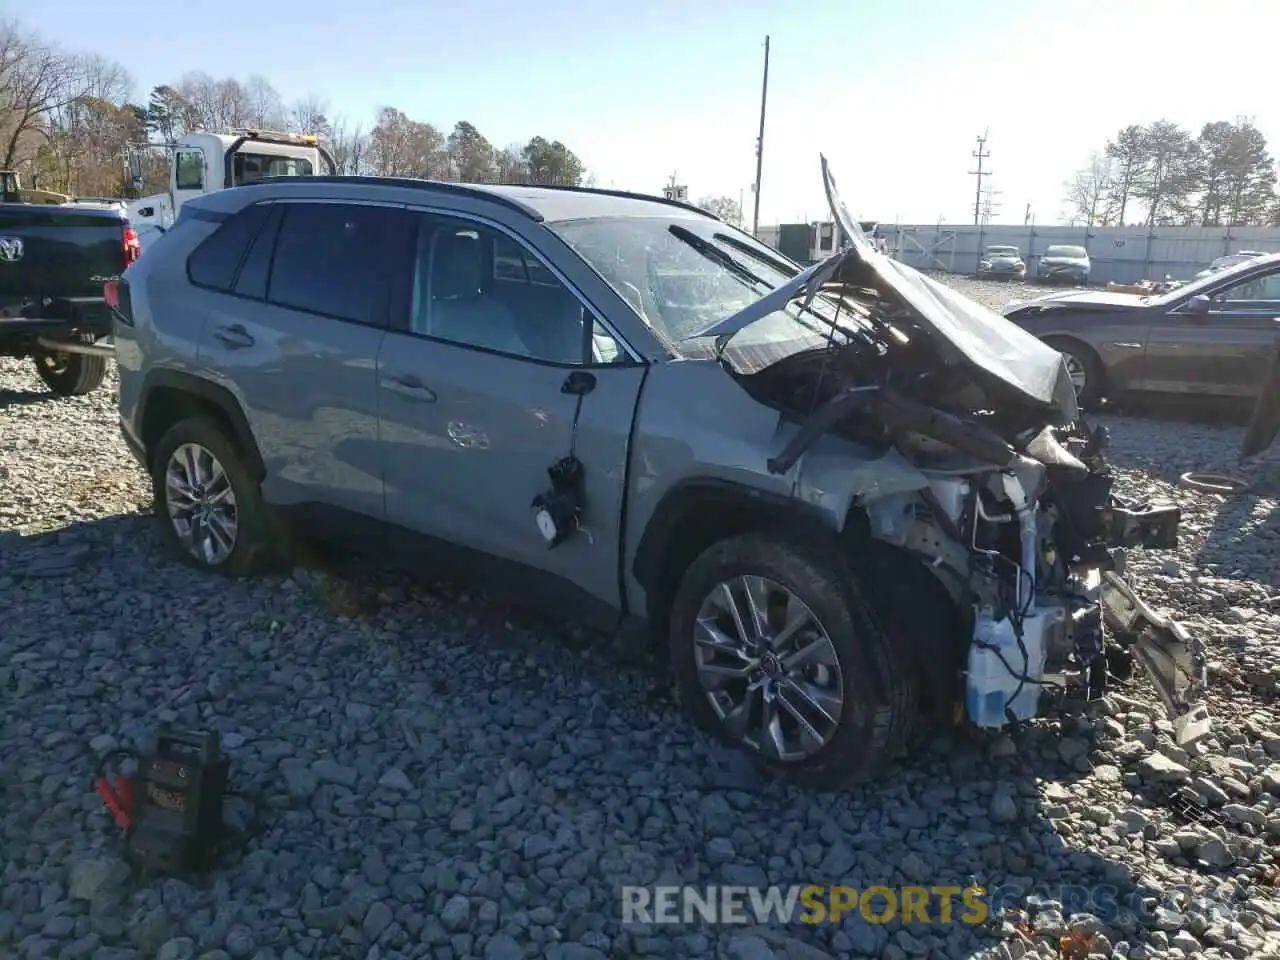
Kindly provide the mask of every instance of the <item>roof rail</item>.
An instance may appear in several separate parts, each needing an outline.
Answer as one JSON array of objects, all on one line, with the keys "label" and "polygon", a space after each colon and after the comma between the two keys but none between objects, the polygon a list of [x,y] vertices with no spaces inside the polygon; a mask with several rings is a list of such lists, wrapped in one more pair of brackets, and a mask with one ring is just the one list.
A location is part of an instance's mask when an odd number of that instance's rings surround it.
[{"label": "roof rail", "polygon": [[285,184],[301,185],[318,183],[351,184],[430,190],[465,195],[498,203],[540,222],[545,218],[537,210],[510,197],[483,189],[483,185],[473,185],[454,182],[402,177],[385,177],[361,175],[314,175],[310,176],[290,176],[264,177],[241,187],[250,187],[260,184],[280,185]]},{"label": "roof rail", "polygon": [[534,219],[541,221],[543,217],[538,211],[512,198],[485,188],[493,186],[514,187],[542,190],[553,190],[640,200],[667,205],[697,213],[722,223],[723,219],[695,205],[662,196],[610,189],[580,186],[513,183],[464,183],[417,178],[358,175],[320,175],[303,177],[265,177],[253,183],[313,183],[317,182],[350,183],[442,190],[490,199],[517,210]]},{"label": "roof rail", "polygon": [[717,221],[725,221],[706,210],[693,204],[668,198],[660,195],[644,194],[628,191],[584,186],[528,184],[494,184],[506,186],[523,186],[538,189],[556,190],[649,201],[672,206],[701,214]]}]

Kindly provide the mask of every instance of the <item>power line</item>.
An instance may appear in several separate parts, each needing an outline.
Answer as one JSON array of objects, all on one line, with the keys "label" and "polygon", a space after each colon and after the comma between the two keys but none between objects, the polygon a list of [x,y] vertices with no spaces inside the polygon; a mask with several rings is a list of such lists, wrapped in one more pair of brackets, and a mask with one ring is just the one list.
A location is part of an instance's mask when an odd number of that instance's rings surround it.
[{"label": "power line", "polygon": [[983,177],[990,177],[990,172],[983,169],[984,160],[990,158],[990,152],[984,149],[987,142],[987,134],[984,130],[984,134],[976,137],[977,149],[970,155],[977,159],[977,169],[968,173],[976,178],[974,206],[974,226],[979,225],[981,221],[983,189]]},{"label": "power line", "polygon": [[1002,192],[989,186],[983,192],[981,204],[981,220],[983,224],[989,224],[993,219],[995,214],[999,212],[1000,206],[998,199]]}]

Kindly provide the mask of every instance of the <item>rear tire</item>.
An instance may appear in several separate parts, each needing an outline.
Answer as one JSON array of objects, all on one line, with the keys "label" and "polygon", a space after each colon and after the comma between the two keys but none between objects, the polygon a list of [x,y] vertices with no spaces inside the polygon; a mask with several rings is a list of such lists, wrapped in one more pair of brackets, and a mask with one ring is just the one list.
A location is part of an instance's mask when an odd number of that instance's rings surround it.
[{"label": "rear tire", "polygon": [[[202,570],[235,578],[264,572],[275,565],[283,538],[273,534],[274,524],[261,493],[260,485],[251,475],[239,450],[217,423],[205,417],[197,416],[180,421],[166,431],[153,451],[151,467],[157,536],[166,549],[183,562]],[[202,496],[190,496],[194,474],[211,478],[200,484]]]},{"label": "rear tire", "polygon": [[[903,751],[918,715],[919,678],[908,658],[892,646],[870,610],[838,547],[757,531],[715,543],[689,565],[676,592],[669,621],[670,662],[679,699],[692,720],[727,743],[749,750],[773,771],[801,785],[817,789],[831,789],[878,774]],[[749,582],[770,622],[762,634],[781,641],[780,628],[805,613],[813,619],[794,635],[796,645],[815,654],[803,657],[795,652],[774,657],[766,641],[752,655],[732,653],[711,663],[701,651],[711,650],[718,659],[725,646],[710,640],[735,633],[736,624],[723,597],[727,584],[732,594]],[[776,729],[764,726],[769,706],[778,716]],[[745,708],[753,684],[766,685]],[[738,676],[738,663],[748,664],[759,661]],[[712,617],[710,611],[722,604],[725,612]],[[728,669],[734,675],[721,685]],[[820,702],[825,710],[809,709]]]},{"label": "rear tire", "polygon": [[[106,376],[108,359],[104,357],[73,353],[67,353],[38,348],[33,355],[36,371],[44,383],[56,394],[63,396],[76,396],[88,394],[100,387]],[[83,334],[74,338],[75,342],[89,345],[96,341],[92,335]]]}]

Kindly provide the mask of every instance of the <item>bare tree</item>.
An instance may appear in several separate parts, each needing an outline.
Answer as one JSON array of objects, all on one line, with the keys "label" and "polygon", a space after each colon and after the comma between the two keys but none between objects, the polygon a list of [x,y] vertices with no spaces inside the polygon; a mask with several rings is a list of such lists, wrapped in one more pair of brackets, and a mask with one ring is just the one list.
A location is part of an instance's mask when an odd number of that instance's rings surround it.
[{"label": "bare tree", "polygon": [[271,129],[278,129],[288,125],[288,112],[279,93],[265,77],[257,74],[250,76],[244,88],[246,102],[248,125],[252,127]]},{"label": "bare tree", "polygon": [[727,223],[742,226],[742,214],[738,200],[725,196],[716,197],[708,196],[697,201],[696,205]]},{"label": "bare tree", "polygon": [[280,95],[263,76],[253,75],[244,84],[233,78],[216,79],[203,72],[192,72],[183,76],[174,88],[186,106],[186,114],[183,119],[186,130],[202,130],[220,131],[235,128],[254,128],[275,129],[288,126],[289,118]]},{"label": "bare tree", "polygon": [[87,83],[83,65],[75,58],[10,21],[0,25],[0,151],[3,155],[0,166],[13,169],[21,153],[34,154],[37,144],[51,135],[52,113],[64,109],[86,94]]},{"label": "bare tree", "polygon": [[216,80],[207,73],[196,71],[184,75],[173,87],[183,102],[185,110],[183,124],[186,130],[221,130],[248,125],[248,98],[242,86],[235,79]]},{"label": "bare tree", "polygon": [[361,124],[349,122],[343,118],[337,118],[331,125],[327,145],[334,160],[337,175],[358,175],[367,172],[368,165],[369,136],[365,133]]},{"label": "bare tree", "polygon": [[518,143],[509,145],[495,154],[495,171],[498,181],[507,183],[520,181],[527,176],[527,166],[523,155],[524,145]]},{"label": "bare tree", "polygon": [[327,138],[332,135],[331,125],[327,115],[329,110],[328,102],[312,92],[302,99],[295,102],[290,111],[291,119],[291,128],[299,132]]},{"label": "bare tree", "polygon": [[82,95],[117,104],[121,104],[129,100],[133,93],[135,85],[133,77],[121,64],[100,54],[88,53],[72,57],[82,82]]},{"label": "bare tree", "polygon": [[433,125],[409,119],[403,112],[385,106],[379,112],[377,121],[370,135],[369,156],[372,169],[378,176],[394,176],[442,179],[448,175],[449,166],[444,135]]},{"label": "bare tree", "polygon": [[1067,220],[1072,224],[1089,227],[1110,225],[1111,210],[1108,201],[1115,188],[1115,173],[1114,164],[1105,153],[1095,152],[1090,155],[1088,164],[1076,173],[1066,185]]}]

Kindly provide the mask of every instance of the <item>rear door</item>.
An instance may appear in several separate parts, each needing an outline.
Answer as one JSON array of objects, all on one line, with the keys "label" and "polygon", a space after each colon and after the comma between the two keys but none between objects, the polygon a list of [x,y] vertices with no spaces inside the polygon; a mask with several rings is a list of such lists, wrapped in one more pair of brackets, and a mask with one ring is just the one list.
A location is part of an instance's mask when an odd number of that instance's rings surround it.
[{"label": "rear door", "polygon": [[1147,338],[1144,378],[1146,389],[1162,392],[1189,393],[1255,399],[1264,380],[1276,346],[1276,318],[1280,317],[1280,263],[1213,291],[1208,311],[1198,311],[1185,303],[1154,319]]},{"label": "rear door", "polygon": [[[513,591],[536,590],[602,612],[619,604],[619,537],[632,420],[645,369],[595,315],[577,289],[515,233],[485,220],[411,211],[413,239],[401,296],[379,362],[382,434],[390,538],[401,548],[429,559],[444,544],[455,563],[471,561],[485,574],[505,570],[504,584]],[[581,531],[552,549],[540,533],[532,501],[551,487],[548,469],[572,453],[585,469],[585,503]],[[582,397],[565,392],[576,382],[590,385]]]},{"label": "rear door", "polygon": [[[199,349],[199,361],[240,398],[268,470],[263,489],[267,500],[301,515],[315,532],[342,537],[356,546],[381,546],[384,503],[378,440],[378,398],[376,364],[387,323],[388,260],[382,254],[391,224],[391,208],[375,205],[313,201],[280,201],[247,211],[259,224],[226,292],[211,299]],[[200,278],[199,248],[191,261],[193,282]]]}]

